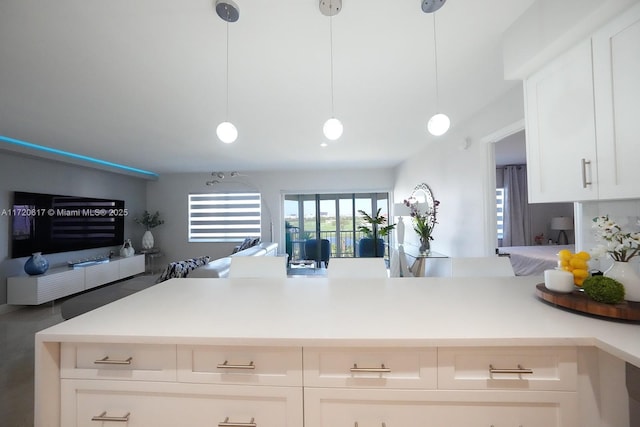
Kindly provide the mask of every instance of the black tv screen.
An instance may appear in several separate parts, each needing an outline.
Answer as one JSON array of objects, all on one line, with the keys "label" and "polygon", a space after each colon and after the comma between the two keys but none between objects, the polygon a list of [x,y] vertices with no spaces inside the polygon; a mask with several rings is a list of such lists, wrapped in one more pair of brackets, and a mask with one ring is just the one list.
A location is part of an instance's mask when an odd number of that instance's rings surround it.
[{"label": "black tv screen", "polygon": [[17,192],[13,194],[11,242],[11,252],[13,258],[28,256],[35,252],[46,254],[121,245],[124,239],[124,219],[127,213],[122,200],[105,199],[23,192]]}]

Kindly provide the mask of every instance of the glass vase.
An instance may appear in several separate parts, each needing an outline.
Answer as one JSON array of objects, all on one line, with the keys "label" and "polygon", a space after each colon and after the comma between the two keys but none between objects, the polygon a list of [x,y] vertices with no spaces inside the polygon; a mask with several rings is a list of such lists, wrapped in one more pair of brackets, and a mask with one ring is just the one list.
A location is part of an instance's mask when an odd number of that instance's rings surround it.
[{"label": "glass vase", "polygon": [[421,255],[428,255],[430,252],[430,240],[427,236],[427,238],[420,238],[420,246],[419,250]]}]

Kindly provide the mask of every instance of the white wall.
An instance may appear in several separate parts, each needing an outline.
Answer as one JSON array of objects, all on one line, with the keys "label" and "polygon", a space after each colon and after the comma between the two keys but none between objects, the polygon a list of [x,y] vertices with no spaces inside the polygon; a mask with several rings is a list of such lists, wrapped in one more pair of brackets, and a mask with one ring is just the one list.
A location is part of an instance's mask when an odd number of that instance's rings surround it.
[{"label": "white wall", "polygon": [[[20,191],[121,199],[125,201],[125,206],[132,214],[125,219],[125,237],[140,241],[143,231],[133,220],[133,215],[144,211],[146,184],[146,179],[49,160],[45,160],[6,152],[0,152],[0,210],[12,208],[12,191]],[[23,267],[27,258],[10,259],[10,216],[0,215],[0,305],[6,303],[6,277],[24,273]],[[51,267],[64,265],[70,260],[106,254],[118,247],[45,255]]]},{"label": "white wall", "polygon": [[[263,199],[262,241],[272,240],[279,243],[279,252],[284,254],[284,229],[282,205],[282,194],[301,193],[365,192],[390,192],[393,188],[394,171],[390,169],[336,170],[314,170],[257,172],[253,171],[242,173],[248,175],[236,178],[227,178],[217,186],[206,186],[205,182],[212,178],[207,174],[163,174],[158,181],[147,182],[147,209],[153,212],[158,211],[166,222],[152,231],[157,244],[162,250],[167,262],[205,255],[217,258],[228,256],[238,243],[188,243],[188,194],[193,193],[205,193],[221,191],[259,190]],[[271,234],[271,221],[273,225],[273,238]]]},{"label": "white wall", "polygon": [[[394,190],[395,202],[401,202],[418,183],[425,182],[431,187],[435,198],[441,202],[431,250],[451,256],[483,256],[492,254],[496,245],[495,239],[490,242],[486,236],[491,235],[487,228],[496,220],[487,214],[491,193],[495,194],[495,166],[488,160],[490,147],[485,143],[480,142],[481,139],[524,118],[523,94],[521,85],[517,85],[513,89],[485,108],[477,115],[466,123],[455,123],[455,117],[450,131],[433,142],[427,143],[430,139],[425,133],[425,148],[397,168],[396,179]],[[417,237],[408,224],[405,242],[417,244]],[[471,144],[466,150],[462,149],[466,138],[471,138]]]},{"label": "white wall", "polygon": [[524,79],[540,67],[585,38],[595,30],[615,16],[638,2],[637,0],[537,0],[532,5],[504,34],[503,51],[504,73],[506,79]]}]

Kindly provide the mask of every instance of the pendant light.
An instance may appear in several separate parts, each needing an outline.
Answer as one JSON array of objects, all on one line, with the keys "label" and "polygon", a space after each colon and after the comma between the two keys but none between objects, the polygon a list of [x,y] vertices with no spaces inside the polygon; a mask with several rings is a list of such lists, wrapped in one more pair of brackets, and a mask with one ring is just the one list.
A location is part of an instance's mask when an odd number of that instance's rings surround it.
[{"label": "pendant light", "polygon": [[446,1],[447,0],[422,0],[422,6],[421,4],[422,10],[426,13],[432,13],[436,11],[442,7]]},{"label": "pendant light", "polygon": [[[434,50],[435,77],[436,95],[436,114],[430,118],[427,125],[428,131],[435,136],[440,136],[447,132],[450,126],[450,119],[445,113],[439,113],[439,88],[438,71],[437,50],[436,27],[435,13],[433,13],[433,28]],[[444,3],[444,1],[439,2],[440,3],[435,10],[439,9]],[[425,6],[425,2],[423,2],[423,11]]]},{"label": "pendant light", "polygon": [[239,18],[239,10],[236,4],[231,0],[217,0],[215,5],[218,16],[226,22],[226,117],[225,121],[219,124],[216,130],[216,134],[221,141],[226,144],[233,143],[238,138],[238,132],[236,128],[232,123],[228,121],[229,109],[229,22],[236,22]]},{"label": "pendant light", "polygon": [[324,123],[323,132],[327,139],[334,141],[340,138],[343,132],[343,125],[339,119],[335,118],[334,111],[334,90],[333,67],[333,46],[332,23],[332,17],[338,14],[342,8],[342,0],[320,0],[320,10],[324,15],[329,16],[330,28],[330,56],[331,60],[330,64],[331,72],[330,76],[331,86],[331,117]]}]

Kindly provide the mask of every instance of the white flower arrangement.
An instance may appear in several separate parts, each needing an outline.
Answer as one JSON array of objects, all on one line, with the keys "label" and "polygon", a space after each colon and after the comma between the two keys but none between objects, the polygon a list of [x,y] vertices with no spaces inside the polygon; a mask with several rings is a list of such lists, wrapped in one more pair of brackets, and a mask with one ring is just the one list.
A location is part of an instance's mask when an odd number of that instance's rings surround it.
[{"label": "white flower arrangement", "polygon": [[[607,214],[593,219],[593,223],[592,228],[596,229],[596,238],[604,243],[593,248],[591,253],[594,258],[599,258],[609,254],[614,261],[627,262],[633,258],[640,255],[640,232],[623,232],[622,227],[617,223],[609,218]],[[640,220],[636,224],[640,226]]]}]

